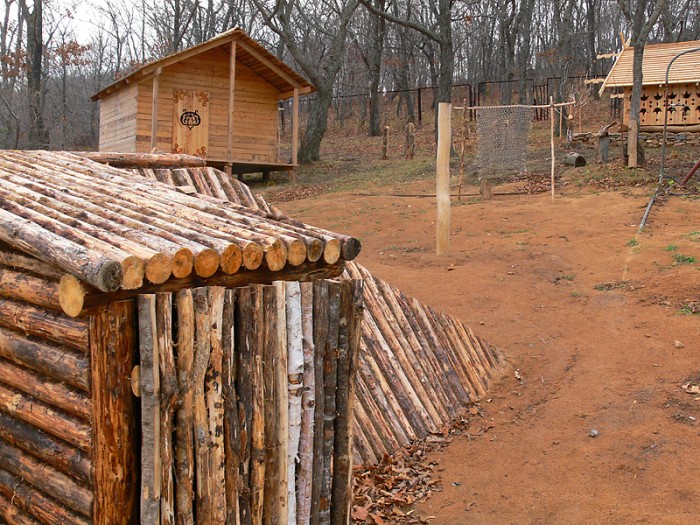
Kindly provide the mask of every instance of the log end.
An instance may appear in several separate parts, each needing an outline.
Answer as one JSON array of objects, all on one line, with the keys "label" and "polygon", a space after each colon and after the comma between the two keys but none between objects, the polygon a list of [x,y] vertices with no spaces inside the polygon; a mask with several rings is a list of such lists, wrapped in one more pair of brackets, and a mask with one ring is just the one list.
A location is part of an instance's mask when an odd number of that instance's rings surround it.
[{"label": "log end", "polygon": [[343,241],[342,246],[342,253],[343,259],[347,261],[351,261],[355,259],[361,250],[361,242],[355,238],[349,237]]},{"label": "log end", "polygon": [[94,284],[103,292],[113,292],[119,289],[123,284],[126,277],[123,265],[120,265],[117,261],[110,260],[103,263],[98,270]]},{"label": "log end", "polygon": [[307,258],[307,249],[306,244],[302,241],[297,239],[287,244],[287,260],[291,266],[298,266],[305,262]]},{"label": "log end", "polygon": [[332,239],[327,241],[324,248],[323,257],[324,262],[328,264],[335,264],[339,260],[341,253],[341,242],[337,239]]},{"label": "log end", "polygon": [[194,266],[196,274],[201,277],[210,277],[217,271],[220,263],[220,258],[218,253],[212,249],[205,249],[198,254],[194,262]]},{"label": "log end", "polygon": [[314,238],[308,242],[306,247],[307,251],[307,258],[309,262],[315,262],[319,260],[323,256],[324,250],[324,243],[319,239]]},{"label": "log end", "polygon": [[241,248],[237,245],[233,244],[224,250],[221,256],[221,267],[224,272],[228,274],[236,273],[241,267],[243,260],[243,256]]},{"label": "log end", "polygon": [[161,284],[169,279],[173,272],[173,260],[165,254],[159,253],[150,258],[150,260],[146,263],[145,270],[146,279],[154,284]]},{"label": "log end", "polygon": [[275,240],[272,244],[267,247],[265,251],[265,260],[269,269],[272,271],[278,271],[284,268],[287,262],[288,252],[286,245],[281,240]]},{"label": "log end", "polygon": [[183,278],[187,276],[192,272],[194,264],[194,257],[191,251],[186,248],[181,248],[173,255],[172,264],[172,273],[175,278]]},{"label": "log end", "polygon": [[246,269],[250,270],[254,270],[260,267],[262,263],[264,255],[264,252],[261,246],[255,243],[248,243],[245,247],[242,252],[243,264]]},{"label": "log end", "polygon": [[[143,280],[145,273],[145,267],[143,261],[139,258],[135,256],[129,256],[122,261],[121,268],[123,276],[121,284],[121,288],[128,290],[139,289],[143,284]],[[107,290],[111,292],[116,290]]]},{"label": "log end", "polygon": [[77,317],[83,309],[86,290],[80,281],[72,275],[68,274],[62,276],[59,282],[59,304],[66,315],[73,317]]}]

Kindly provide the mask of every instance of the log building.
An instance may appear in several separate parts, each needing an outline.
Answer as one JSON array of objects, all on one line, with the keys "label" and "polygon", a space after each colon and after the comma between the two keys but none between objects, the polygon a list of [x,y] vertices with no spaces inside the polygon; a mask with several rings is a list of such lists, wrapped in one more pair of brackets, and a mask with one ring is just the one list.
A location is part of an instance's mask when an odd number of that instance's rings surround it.
[{"label": "log building", "polygon": [[[14,524],[258,523],[264,519],[279,523],[306,523],[311,515],[323,523],[348,523],[351,497],[350,407],[359,338],[362,293],[360,281],[331,281],[359,251],[358,240],[217,199],[189,193],[71,153],[38,152],[0,152],[0,522]],[[314,420],[301,407],[310,397],[318,400]],[[214,187],[229,189],[224,178],[209,183]],[[224,174],[208,171],[202,177]]]},{"label": "log building", "polygon": [[[147,64],[104,88],[91,98],[100,101],[100,151],[135,153],[159,152],[196,155],[206,159],[208,164],[236,174],[292,170],[297,164],[297,151],[299,128],[299,97],[315,91],[311,84],[240,29],[233,29],[206,42]],[[291,151],[287,159],[281,152],[278,102],[293,98]]]},{"label": "log building", "polygon": [[[640,114],[640,131],[662,131],[664,123],[664,112],[668,111],[668,128],[669,132],[700,131],[700,52],[686,54],[675,61],[670,69],[668,85],[665,85],[667,67],[677,54],[700,47],[700,40],[683,42],[645,45],[643,59],[643,87]],[[630,101],[633,83],[633,70],[634,50],[633,46],[626,46],[618,56],[600,89],[601,94],[607,89],[621,91],[619,95],[624,101],[622,130],[626,131],[629,119]]]}]

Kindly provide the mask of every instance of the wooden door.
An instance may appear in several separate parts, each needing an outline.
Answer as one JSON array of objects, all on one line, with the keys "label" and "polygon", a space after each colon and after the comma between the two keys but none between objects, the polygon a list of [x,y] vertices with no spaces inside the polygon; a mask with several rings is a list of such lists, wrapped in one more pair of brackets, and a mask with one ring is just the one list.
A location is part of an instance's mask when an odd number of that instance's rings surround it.
[{"label": "wooden door", "polygon": [[206,157],[208,152],[209,100],[209,93],[204,91],[176,89],[173,92],[173,133],[172,152]]}]

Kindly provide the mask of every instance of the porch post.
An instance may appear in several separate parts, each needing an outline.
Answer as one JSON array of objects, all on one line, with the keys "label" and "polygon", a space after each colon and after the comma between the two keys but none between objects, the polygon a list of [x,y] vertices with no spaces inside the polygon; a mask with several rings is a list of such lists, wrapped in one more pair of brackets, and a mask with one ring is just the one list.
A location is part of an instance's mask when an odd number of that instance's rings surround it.
[{"label": "porch post", "polygon": [[299,88],[295,86],[293,93],[292,137],[292,163],[295,167],[298,162],[298,150],[299,128]]},{"label": "porch post", "polygon": [[162,68],[158,68],[153,79],[152,104],[151,134],[151,141],[150,146],[151,152],[156,149],[157,139],[158,116],[160,76],[162,72]]},{"label": "porch post", "polygon": [[231,45],[230,57],[229,76],[229,95],[228,128],[227,153],[227,162],[231,162],[233,158],[233,142],[234,120],[235,84],[236,68],[236,42],[232,40]]}]

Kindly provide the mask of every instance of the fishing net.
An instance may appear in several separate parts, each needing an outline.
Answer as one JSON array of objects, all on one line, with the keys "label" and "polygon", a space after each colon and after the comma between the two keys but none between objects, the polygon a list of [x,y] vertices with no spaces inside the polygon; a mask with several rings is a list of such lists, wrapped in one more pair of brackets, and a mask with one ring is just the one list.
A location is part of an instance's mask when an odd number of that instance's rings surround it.
[{"label": "fishing net", "polygon": [[503,106],[499,107],[480,107],[476,109],[477,152],[476,165],[480,178],[491,178],[525,171],[528,139],[532,117],[532,108],[528,106]]}]

